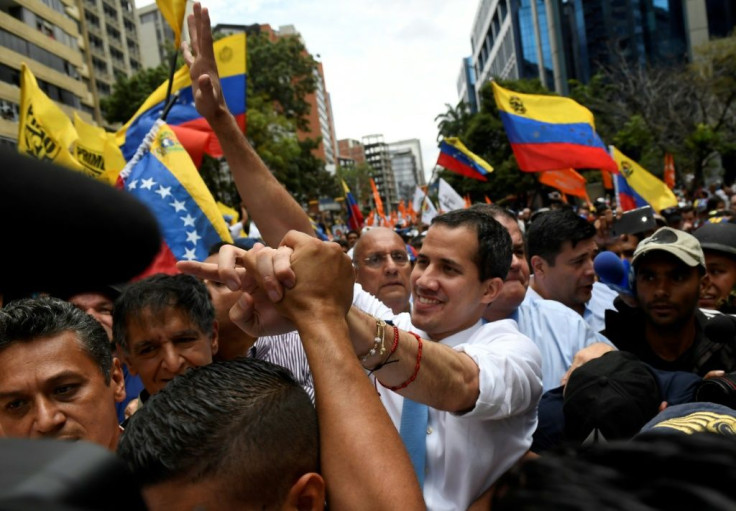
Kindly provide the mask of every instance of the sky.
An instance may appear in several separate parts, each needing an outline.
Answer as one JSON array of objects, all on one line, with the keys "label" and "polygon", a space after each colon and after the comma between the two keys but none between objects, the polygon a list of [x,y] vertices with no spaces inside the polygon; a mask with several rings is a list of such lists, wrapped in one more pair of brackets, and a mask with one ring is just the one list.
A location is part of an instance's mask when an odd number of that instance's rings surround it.
[{"label": "sky", "polygon": [[[471,54],[470,36],[473,22],[480,0],[373,0],[367,2],[340,0],[250,0],[234,2],[230,0],[203,0],[203,6],[209,8],[212,24],[270,24],[275,30],[282,25],[293,25],[300,32],[309,52],[322,62],[327,90],[330,94],[337,139],[352,138],[360,141],[365,135],[382,134],[386,143],[418,137],[421,142],[425,175],[429,178],[438,156],[436,116],[447,111],[445,104],[456,105],[458,101],[457,82],[463,58]],[[138,6],[153,3],[148,0],[140,0]]]}]

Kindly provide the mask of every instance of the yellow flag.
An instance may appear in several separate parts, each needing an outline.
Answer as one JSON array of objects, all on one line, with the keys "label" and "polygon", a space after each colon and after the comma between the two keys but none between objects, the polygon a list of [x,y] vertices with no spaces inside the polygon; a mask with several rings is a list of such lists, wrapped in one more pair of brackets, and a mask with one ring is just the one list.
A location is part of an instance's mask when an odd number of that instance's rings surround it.
[{"label": "yellow flag", "polygon": [[74,154],[78,161],[84,168],[85,172],[93,177],[114,185],[120,172],[126,163],[121,151],[115,143],[115,134],[107,132],[102,128],[86,123],[74,112],[74,125],[78,134],[78,138],[74,147]]},{"label": "yellow flag", "polygon": [[181,40],[182,27],[185,14],[186,0],[156,0],[156,3],[161,13],[174,32],[175,36],[175,48],[179,47]]},{"label": "yellow flag", "polygon": [[676,207],[678,204],[677,198],[664,182],[647,171],[636,162],[625,155],[615,147],[611,146],[613,158],[617,165],[621,174],[629,186],[647,202],[658,212],[669,207]]},{"label": "yellow flag", "polygon": [[231,218],[229,225],[232,225],[239,221],[240,213],[236,210],[225,204],[217,200],[217,205],[220,211],[224,218],[229,217]]},{"label": "yellow flag", "polygon": [[83,169],[72,154],[71,149],[77,138],[77,133],[68,116],[40,89],[34,76],[24,62],[21,67],[21,97],[18,139],[18,151],[41,160],[51,161],[79,171]]}]

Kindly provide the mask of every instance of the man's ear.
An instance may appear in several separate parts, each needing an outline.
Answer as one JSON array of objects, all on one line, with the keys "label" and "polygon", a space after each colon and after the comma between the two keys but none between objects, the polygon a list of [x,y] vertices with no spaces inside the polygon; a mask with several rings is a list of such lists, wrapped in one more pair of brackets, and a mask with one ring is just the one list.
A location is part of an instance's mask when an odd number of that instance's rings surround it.
[{"label": "man's ear", "polygon": [[481,298],[481,303],[489,304],[493,302],[500,294],[502,290],[504,282],[501,278],[489,278],[484,283],[484,290],[483,294]]},{"label": "man's ear", "polygon": [[548,263],[541,256],[535,255],[531,257],[530,261],[532,273],[534,274],[535,278],[543,278],[548,265]]},{"label": "man's ear", "polygon": [[218,352],[219,346],[219,324],[216,319],[213,323],[211,338],[211,349],[213,357]]},{"label": "man's ear", "polygon": [[110,385],[113,387],[115,402],[118,403],[122,402],[126,396],[124,376],[121,363],[117,357],[113,357],[113,361],[111,371]]},{"label": "man's ear", "polygon": [[318,473],[310,472],[301,476],[291,488],[282,507],[283,510],[309,511],[322,511],[325,507],[325,497],[326,495],[324,479]]},{"label": "man's ear", "polygon": [[119,361],[120,364],[124,364],[127,366],[129,374],[136,376],[139,374],[134,364],[131,364],[130,359],[125,349],[118,344],[116,344],[116,352],[114,355]]}]

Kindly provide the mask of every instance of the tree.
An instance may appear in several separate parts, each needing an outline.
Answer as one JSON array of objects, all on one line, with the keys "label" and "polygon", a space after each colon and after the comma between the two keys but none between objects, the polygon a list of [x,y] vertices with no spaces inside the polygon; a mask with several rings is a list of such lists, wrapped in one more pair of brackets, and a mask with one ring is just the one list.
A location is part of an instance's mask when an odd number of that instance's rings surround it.
[{"label": "tree", "polygon": [[663,157],[666,152],[673,154],[681,179],[684,172],[693,175],[692,187],[700,186],[704,180],[704,171],[714,153],[723,155],[727,158],[736,155],[736,148],[733,143],[736,133],[736,113],[733,106],[736,101],[736,35],[711,42],[696,50],[694,62],[690,65],[649,67],[631,64],[624,59],[615,59],[586,85],[575,82],[571,84],[571,96],[594,111],[598,130],[602,137],[619,145],[621,150],[655,174],[661,176]]},{"label": "tree", "polygon": [[342,167],[338,169],[337,174],[339,178],[345,181],[359,206],[365,210],[365,205],[369,203],[372,195],[370,180],[375,170],[368,163],[360,163],[352,167]]},{"label": "tree", "polygon": [[441,141],[442,138],[449,137],[457,137],[464,133],[472,116],[465,101],[461,100],[454,108],[449,104],[445,104],[447,111],[436,116],[434,121],[438,123],[438,133],[437,140]]},{"label": "tree", "polygon": [[167,65],[162,64],[157,67],[142,70],[130,77],[118,75],[111,95],[101,99],[100,105],[104,118],[110,124],[127,122],[135,113],[152,92],[168,79],[169,70]]},{"label": "tree", "polygon": [[[316,61],[309,55],[298,37],[272,37],[266,32],[248,35],[247,44],[247,136],[251,144],[277,179],[303,204],[312,198],[324,195],[334,197],[340,193],[335,180],[326,170],[324,162],[314,156],[313,152],[321,139],[299,139],[297,131],[309,129],[308,115],[311,108],[305,97],[316,90]],[[168,64],[156,68],[144,70],[129,78],[118,77],[111,96],[103,100],[102,107],[108,122],[126,122],[157,87],[168,79]],[[233,206],[239,201],[236,189],[229,174],[221,169],[218,160],[204,159],[200,172],[215,198]],[[215,34],[215,39],[219,39],[221,35]]]},{"label": "tree", "polygon": [[[505,201],[509,207],[522,207],[528,204],[536,190],[541,189],[533,174],[521,172],[516,163],[497,108],[490,81],[479,90],[481,108],[478,113],[464,115],[462,103],[453,109],[447,104],[448,112],[437,116],[439,133],[438,140],[442,136],[458,136],[467,148],[494,166],[494,172],[487,176],[487,183],[460,176],[445,170],[440,171],[439,176],[446,180],[462,195],[469,194],[473,201],[483,201],[485,195],[495,201]],[[538,80],[498,80],[499,84],[512,90],[536,94],[550,94]]]}]

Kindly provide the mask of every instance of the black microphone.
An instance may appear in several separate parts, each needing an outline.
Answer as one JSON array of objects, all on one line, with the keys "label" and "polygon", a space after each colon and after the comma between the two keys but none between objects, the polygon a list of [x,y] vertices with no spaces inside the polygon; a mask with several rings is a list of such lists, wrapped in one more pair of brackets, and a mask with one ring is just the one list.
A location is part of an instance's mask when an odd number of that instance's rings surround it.
[{"label": "black microphone", "polygon": [[733,343],[736,338],[736,317],[726,314],[717,314],[705,321],[704,329],[704,333],[707,338],[722,344],[727,343]]}]

